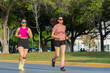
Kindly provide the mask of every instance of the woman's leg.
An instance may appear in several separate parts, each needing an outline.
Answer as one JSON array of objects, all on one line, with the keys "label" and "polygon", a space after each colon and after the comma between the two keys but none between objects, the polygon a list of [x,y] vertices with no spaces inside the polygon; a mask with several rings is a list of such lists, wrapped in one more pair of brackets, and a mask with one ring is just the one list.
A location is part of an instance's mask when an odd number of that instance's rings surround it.
[{"label": "woman's leg", "polygon": [[24,49],[23,51],[24,55],[23,53],[22,65],[24,66],[26,58],[28,51],[28,49]]},{"label": "woman's leg", "polygon": [[61,50],[61,68],[64,67],[65,55],[65,51],[66,45],[62,45],[60,46]]},{"label": "woman's leg", "polygon": [[22,47],[18,47],[18,50],[20,54],[19,61],[20,63],[18,68],[23,71],[24,71],[24,69],[22,64],[24,52],[24,48]]},{"label": "woman's leg", "polygon": [[59,58],[60,48],[61,47],[55,47],[55,55],[53,59],[52,57],[52,67],[55,67],[55,61],[58,56]]},{"label": "woman's leg", "polygon": [[58,56],[59,58],[60,48],[61,47],[55,47],[55,54],[54,58],[55,60]]},{"label": "woman's leg", "polygon": [[23,57],[24,51],[23,53],[24,48],[22,47],[18,47],[18,50],[20,54],[19,59],[20,65],[22,62]]}]

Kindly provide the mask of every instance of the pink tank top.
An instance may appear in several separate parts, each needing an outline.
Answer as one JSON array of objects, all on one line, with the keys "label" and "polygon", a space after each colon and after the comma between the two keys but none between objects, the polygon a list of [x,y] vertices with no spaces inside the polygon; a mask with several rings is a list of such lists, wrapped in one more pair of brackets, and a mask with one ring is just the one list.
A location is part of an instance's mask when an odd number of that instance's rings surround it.
[{"label": "pink tank top", "polygon": [[21,38],[28,38],[28,32],[27,34],[28,28],[29,27],[24,28],[20,27],[19,34],[21,34]]}]

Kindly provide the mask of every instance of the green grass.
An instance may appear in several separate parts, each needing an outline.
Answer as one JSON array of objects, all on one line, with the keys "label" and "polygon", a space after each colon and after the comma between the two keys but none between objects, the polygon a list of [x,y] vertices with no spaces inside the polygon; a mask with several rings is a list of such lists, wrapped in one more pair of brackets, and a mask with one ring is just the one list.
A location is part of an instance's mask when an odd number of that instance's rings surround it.
[{"label": "green grass", "polygon": [[[69,62],[77,62],[92,63],[110,63],[110,52],[66,52],[66,60],[64,61]],[[54,56],[55,52],[45,52],[43,53],[29,53],[27,56],[27,60],[30,61],[51,61],[51,58]],[[0,60],[18,60],[19,58],[19,54],[0,54]],[[56,60],[59,61],[61,60],[61,56]]]}]

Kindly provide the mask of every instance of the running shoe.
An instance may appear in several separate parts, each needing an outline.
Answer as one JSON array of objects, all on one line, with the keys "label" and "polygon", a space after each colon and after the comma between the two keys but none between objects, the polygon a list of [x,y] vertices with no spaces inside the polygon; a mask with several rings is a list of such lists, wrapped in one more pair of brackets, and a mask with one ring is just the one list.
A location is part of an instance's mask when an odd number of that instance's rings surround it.
[{"label": "running shoe", "polygon": [[52,67],[55,67],[55,60],[56,59],[52,58]]},{"label": "running shoe", "polygon": [[20,63],[18,68],[22,71],[24,71],[24,69]]},{"label": "running shoe", "polygon": [[22,67],[21,63],[20,65],[19,63],[18,69],[21,69]]},{"label": "running shoe", "polygon": [[21,71],[25,71],[23,67],[21,67]]},{"label": "running shoe", "polygon": [[62,70],[60,71],[66,71],[64,67],[59,68]]}]

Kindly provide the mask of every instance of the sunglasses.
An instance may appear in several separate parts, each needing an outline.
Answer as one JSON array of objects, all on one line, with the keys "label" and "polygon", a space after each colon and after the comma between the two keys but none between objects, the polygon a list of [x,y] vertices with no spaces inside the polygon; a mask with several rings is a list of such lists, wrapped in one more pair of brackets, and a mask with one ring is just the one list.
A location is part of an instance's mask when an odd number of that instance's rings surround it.
[{"label": "sunglasses", "polygon": [[60,20],[64,20],[62,19],[57,19]]},{"label": "sunglasses", "polygon": [[26,22],[22,22],[22,24],[28,23]]}]

